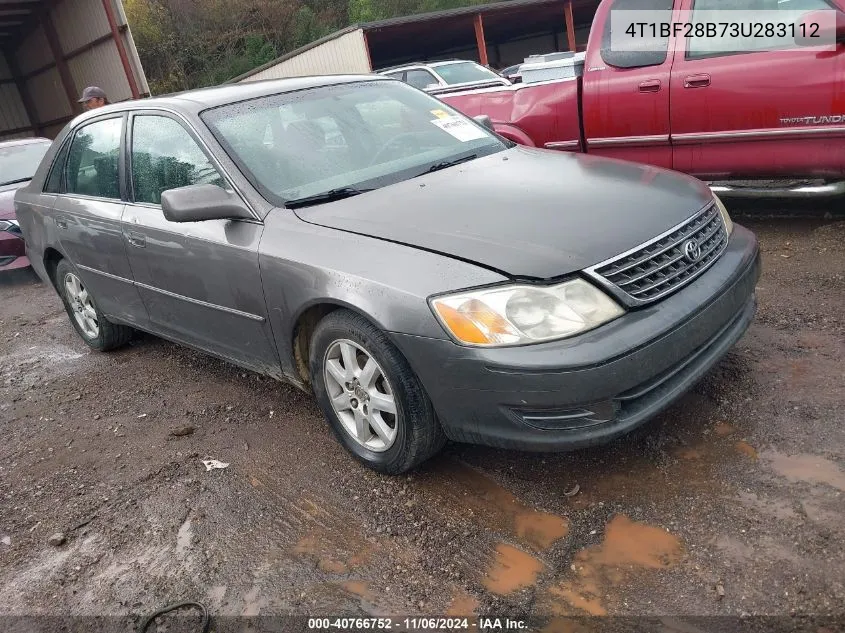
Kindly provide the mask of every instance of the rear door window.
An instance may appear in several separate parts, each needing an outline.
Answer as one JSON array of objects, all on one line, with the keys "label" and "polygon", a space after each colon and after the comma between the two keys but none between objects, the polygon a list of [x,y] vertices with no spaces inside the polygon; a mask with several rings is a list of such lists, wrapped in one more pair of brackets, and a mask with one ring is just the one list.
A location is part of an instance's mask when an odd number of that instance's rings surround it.
[{"label": "rear door window", "polygon": [[119,161],[123,116],[98,121],[84,126],[77,130],[71,143],[65,173],[66,193],[111,199],[120,199]]}]

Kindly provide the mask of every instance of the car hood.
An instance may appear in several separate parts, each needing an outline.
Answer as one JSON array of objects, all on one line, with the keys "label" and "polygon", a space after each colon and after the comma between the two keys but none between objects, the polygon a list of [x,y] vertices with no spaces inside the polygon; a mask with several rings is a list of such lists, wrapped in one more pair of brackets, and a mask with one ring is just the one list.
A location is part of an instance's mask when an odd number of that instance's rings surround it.
[{"label": "car hood", "polygon": [[298,216],[309,223],[392,241],[470,261],[513,277],[549,279],[581,270],[622,253],[667,231],[707,205],[713,196],[708,187],[694,178],[659,168],[612,159],[518,147],[340,201],[295,210]]}]

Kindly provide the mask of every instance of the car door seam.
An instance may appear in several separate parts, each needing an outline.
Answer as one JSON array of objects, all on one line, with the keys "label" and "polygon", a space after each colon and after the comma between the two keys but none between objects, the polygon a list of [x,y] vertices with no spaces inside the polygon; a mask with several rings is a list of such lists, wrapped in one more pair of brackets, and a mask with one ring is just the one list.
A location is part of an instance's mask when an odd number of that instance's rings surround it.
[{"label": "car door seam", "polygon": [[75,264],[77,268],[96,274],[127,283],[134,286],[145,289],[179,299],[232,314],[238,316],[261,322],[266,321],[265,317],[236,309],[207,302],[175,293],[109,273],[87,266],[79,264]]},{"label": "car door seam", "polygon": [[211,303],[179,294],[136,281],[133,283],[138,287],[165,295],[174,298],[205,307],[214,309],[260,322],[265,322],[265,317],[225,306]]}]

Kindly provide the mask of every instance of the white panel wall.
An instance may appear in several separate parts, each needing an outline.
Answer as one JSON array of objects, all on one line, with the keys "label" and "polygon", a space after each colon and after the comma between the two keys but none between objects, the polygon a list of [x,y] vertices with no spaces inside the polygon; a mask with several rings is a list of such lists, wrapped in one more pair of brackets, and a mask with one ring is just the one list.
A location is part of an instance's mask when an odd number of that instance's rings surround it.
[{"label": "white panel wall", "polygon": [[85,86],[94,85],[101,87],[107,94],[111,103],[132,98],[130,87],[122,65],[116,45],[111,39],[68,61],[68,66],[75,84],[80,92]]},{"label": "white panel wall", "polygon": [[70,116],[72,112],[57,68],[54,67],[33,77],[28,82],[28,87],[38,121],[47,122],[60,118]]},{"label": "white panel wall", "polygon": [[53,62],[52,53],[42,27],[40,24],[26,39],[16,52],[16,58],[21,72],[25,74]]},{"label": "white panel wall", "polygon": [[101,0],[64,0],[58,4],[52,12],[52,20],[56,30],[61,48],[66,53],[75,50],[103,36],[111,33],[107,17]]},{"label": "white panel wall", "polygon": [[7,81],[13,79],[5,54],[0,53],[0,139],[7,139],[25,136],[31,136],[32,132],[9,134],[5,131],[28,127],[30,124],[17,84]]},{"label": "white panel wall", "polygon": [[369,73],[371,71],[363,31],[359,29],[309,49],[296,56],[281,62],[243,80],[245,82],[279,78],[312,75]]},{"label": "white panel wall", "polygon": [[5,137],[4,130],[13,130],[19,128],[29,127],[30,123],[16,84],[12,83],[4,83],[0,85],[0,137]]}]

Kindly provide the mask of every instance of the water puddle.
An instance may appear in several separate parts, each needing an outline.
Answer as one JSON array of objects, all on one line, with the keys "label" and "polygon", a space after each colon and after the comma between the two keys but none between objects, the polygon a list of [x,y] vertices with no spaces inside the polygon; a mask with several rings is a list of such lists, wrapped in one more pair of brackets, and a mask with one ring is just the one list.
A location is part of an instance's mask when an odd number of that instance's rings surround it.
[{"label": "water puddle", "polygon": [[175,554],[179,558],[184,558],[191,544],[193,535],[192,530],[192,523],[189,517],[187,518],[180,527],[177,533]]},{"label": "water puddle", "polygon": [[745,441],[738,441],[735,445],[735,449],[740,453],[746,456],[755,461],[758,459],[758,454],[755,448]]},{"label": "water puddle", "polygon": [[513,493],[469,467],[455,462],[447,462],[438,473],[438,478],[427,483],[438,497],[454,497],[457,506],[477,517],[477,523],[497,526],[536,550],[545,550],[568,534],[569,524],[566,518],[532,508],[516,497]]},{"label": "water puddle", "polygon": [[484,586],[493,593],[500,595],[506,595],[519,589],[532,586],[536,583],[538,575],[544,568],[543,563],[534,557],[512,546],[501,543],[496,547],[496,557],[487,575],[483,580]]},{"label": "water puddle", "polygon": [[557,616],[585,612],[591,615],[605,615],[607,611],[604,599],[609,589],[622,583],[635,571],[645,569],[664,569],[674,565],[681,559],[682,545],[678,538],[661,528],[633,521],[624,515],[616,515],[606,526],[604,538],[600,544],[585,548],[576,555],[573,565],[577,577],[550,589],[548,599],[550,611]]},{"label": "water puddle", "polygon": [[474,616],[480,605],[479,601],[474,597],[460,589],[453,597],[451,602],[446,611],[446,617]]},{"label": "water puddle", "polygon": [[803,482],[815,484],[826,484],[841,491],[845,491],[845,472],[835,463],[823,457],[810,454],[787,455],[773,450],[763,452],[762,457],[775,472],[792,482]]},{"label": "water puddle", "polygon": [[259,590],[257,587],[253,587],[244,595],[241,615],[245,617],[254,617],[259,615],[262,603],[259,597]]},{"label": "water puddle", "polygon": [[299,555],[303,555],[316,559],[317,567],[322,571],[329,574],[344,574],[369,562],[374,548],[373,545],[354,535],[350,535],[339,538],[337,534],[330,536],[327,531],[318,528],[302,537],[294,548],[294,552]]},{"label": "water puddle", "polygon": [[676,456],[681,459],[686,460],[698,460],[702,459],[704,455],[702,450],[698,449],[688,448],[684,448],[676,451]]},{"label": "water puddle", "polygon": [[375,597],[369,587],[369,583],[364,581],[352,580],[341,583],[343,589],[365,600],[372,602]]},{"label": "water puddle", "polygon": [[725,422],[720,422],[715,425],[714,430],[715,434],[720,437],[724,437],[732,434],[737,430],[733,426]]}]

